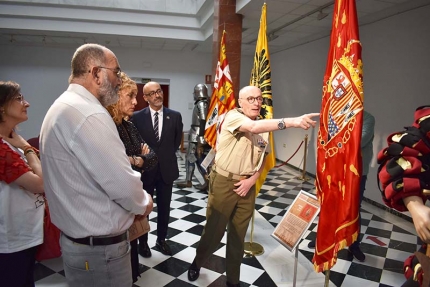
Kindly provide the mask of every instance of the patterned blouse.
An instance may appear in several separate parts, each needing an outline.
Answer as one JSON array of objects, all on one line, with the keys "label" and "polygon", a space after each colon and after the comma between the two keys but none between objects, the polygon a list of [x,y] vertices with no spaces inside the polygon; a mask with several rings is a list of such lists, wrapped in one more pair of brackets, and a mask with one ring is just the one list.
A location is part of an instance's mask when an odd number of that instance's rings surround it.
[{"label": "patterned blouse", "polygon": [[0,136],[0,181],[3,181],[9,184],[14,181],[22,175],[31,170],[31,169],[22,158],[18,153],[11,149],[9,145],[3,141]]},{"label": "patterned blouse", "polygon": [[139,167],[132,165],[132,169],[141,172],[153,169],[158,163],[158,158],[152,148],[148,146],[150,150],[148,154],[144,155],[141,154],[142,146],[145,142],[142,138],[137,129],[132,122],[123,120],[121,124],[117,125],[117,129],[120,137],[125,147],[127,156],[137,156],[142,158],[144,162],[142,166],[143,167]]}]

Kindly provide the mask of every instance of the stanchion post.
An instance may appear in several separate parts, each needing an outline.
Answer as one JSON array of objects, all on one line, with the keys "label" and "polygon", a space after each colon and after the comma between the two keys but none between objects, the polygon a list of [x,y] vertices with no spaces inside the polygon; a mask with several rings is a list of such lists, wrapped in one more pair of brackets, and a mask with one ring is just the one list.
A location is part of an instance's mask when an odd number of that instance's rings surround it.
[{"label": "stanchion post", "polygon": [[308,181],[310,178],[306,176],[306,167],[307,155],[308,139],[308,135],[306,134],[304,141],[305,145],[304,150],[304,155],[303,166],[302,175],[300,176],[298,176],[295,178],[303,181]]}]

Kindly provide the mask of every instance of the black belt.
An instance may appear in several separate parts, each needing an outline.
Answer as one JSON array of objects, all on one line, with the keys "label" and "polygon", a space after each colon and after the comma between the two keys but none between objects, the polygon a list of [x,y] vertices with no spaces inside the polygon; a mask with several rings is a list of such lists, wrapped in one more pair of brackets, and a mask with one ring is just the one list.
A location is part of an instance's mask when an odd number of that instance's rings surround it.
[{"label": "black belt", "polygon": [[74,242],[80,244],[93,246],[108,245],[119,243],[127,239],[127,231],[122,234],[116,236],[108,237],[94,237],[78,238],[76,239],[64,234],[65,237]]}]

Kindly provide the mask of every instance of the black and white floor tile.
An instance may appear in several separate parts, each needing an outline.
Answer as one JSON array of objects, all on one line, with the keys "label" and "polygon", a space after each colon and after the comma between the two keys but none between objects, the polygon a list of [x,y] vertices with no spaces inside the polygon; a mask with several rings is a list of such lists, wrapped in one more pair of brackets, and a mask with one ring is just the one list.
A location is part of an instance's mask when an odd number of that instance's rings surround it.
[{"label": "black and white floor tile", "polygon": [[[256,200],[256,209],[252,241],[261,244],[264,248],[264,253],[256,257],[244,257],[241,269],[241,286],[293,286],[295,266],[297,269],[295,286],[324,286],[325,275],[321,273],[315,273],[311,261],[314,252],[307,247],[308,242],[316,237],[318,217],[305,235],[299,246],[297,257],[271,237],[273,231],[300,190],[314,192],[313,180],[306,182],[295,178],[299,175],[294,169],[284,167],[272,169]],[[172,249],[173,256],[165,256],[155,248],[156,232],[156,207],[150,216],[151,231],[149,235],[149,245],[152,249],[152,258],[139,258],[143,266],[141,277],[133,286],[225,286],[225,236],[220,244],[219,248],[202,268],[199,280],[190,283],[187,278],[187,269],[194,257],[196,248],[205,223],[205,214],[208,195],[193,188],[174,188],[171,206],[171,217],[168,233],[168,242]],[[366,256],[365,262],[356,261],[346,249],[339,251],[337,264],[330,270],[330,286],[342,286],[355,287],[400,286],[404,280],[402,269],[404,260],[420,246],[412,223],[363,201],[361,235],[363,239],[361,247]],[[35,273],[36,287],[67,287],[61,257],[37,263]],[[185,165],[182,154],[178,154],[178,162],[181,170],[179,181],[185,177]],[[202,181],[196,170],[195,183]],[[247,241],[251,240],[249,227]]]}]

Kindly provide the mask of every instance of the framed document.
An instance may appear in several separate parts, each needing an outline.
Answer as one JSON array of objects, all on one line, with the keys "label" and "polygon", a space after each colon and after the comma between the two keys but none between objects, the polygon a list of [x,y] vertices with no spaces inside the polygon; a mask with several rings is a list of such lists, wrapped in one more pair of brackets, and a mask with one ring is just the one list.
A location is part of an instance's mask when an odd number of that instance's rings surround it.
[{"label": "framed document", "polygon": [[295,249],[302,238],[304,234],[320,211],[320,206],[316,196],[309,193],[303,190],[301,190],[294,200],[290,207],[276,227],[272,235],[272,236],[290,251]]}]

